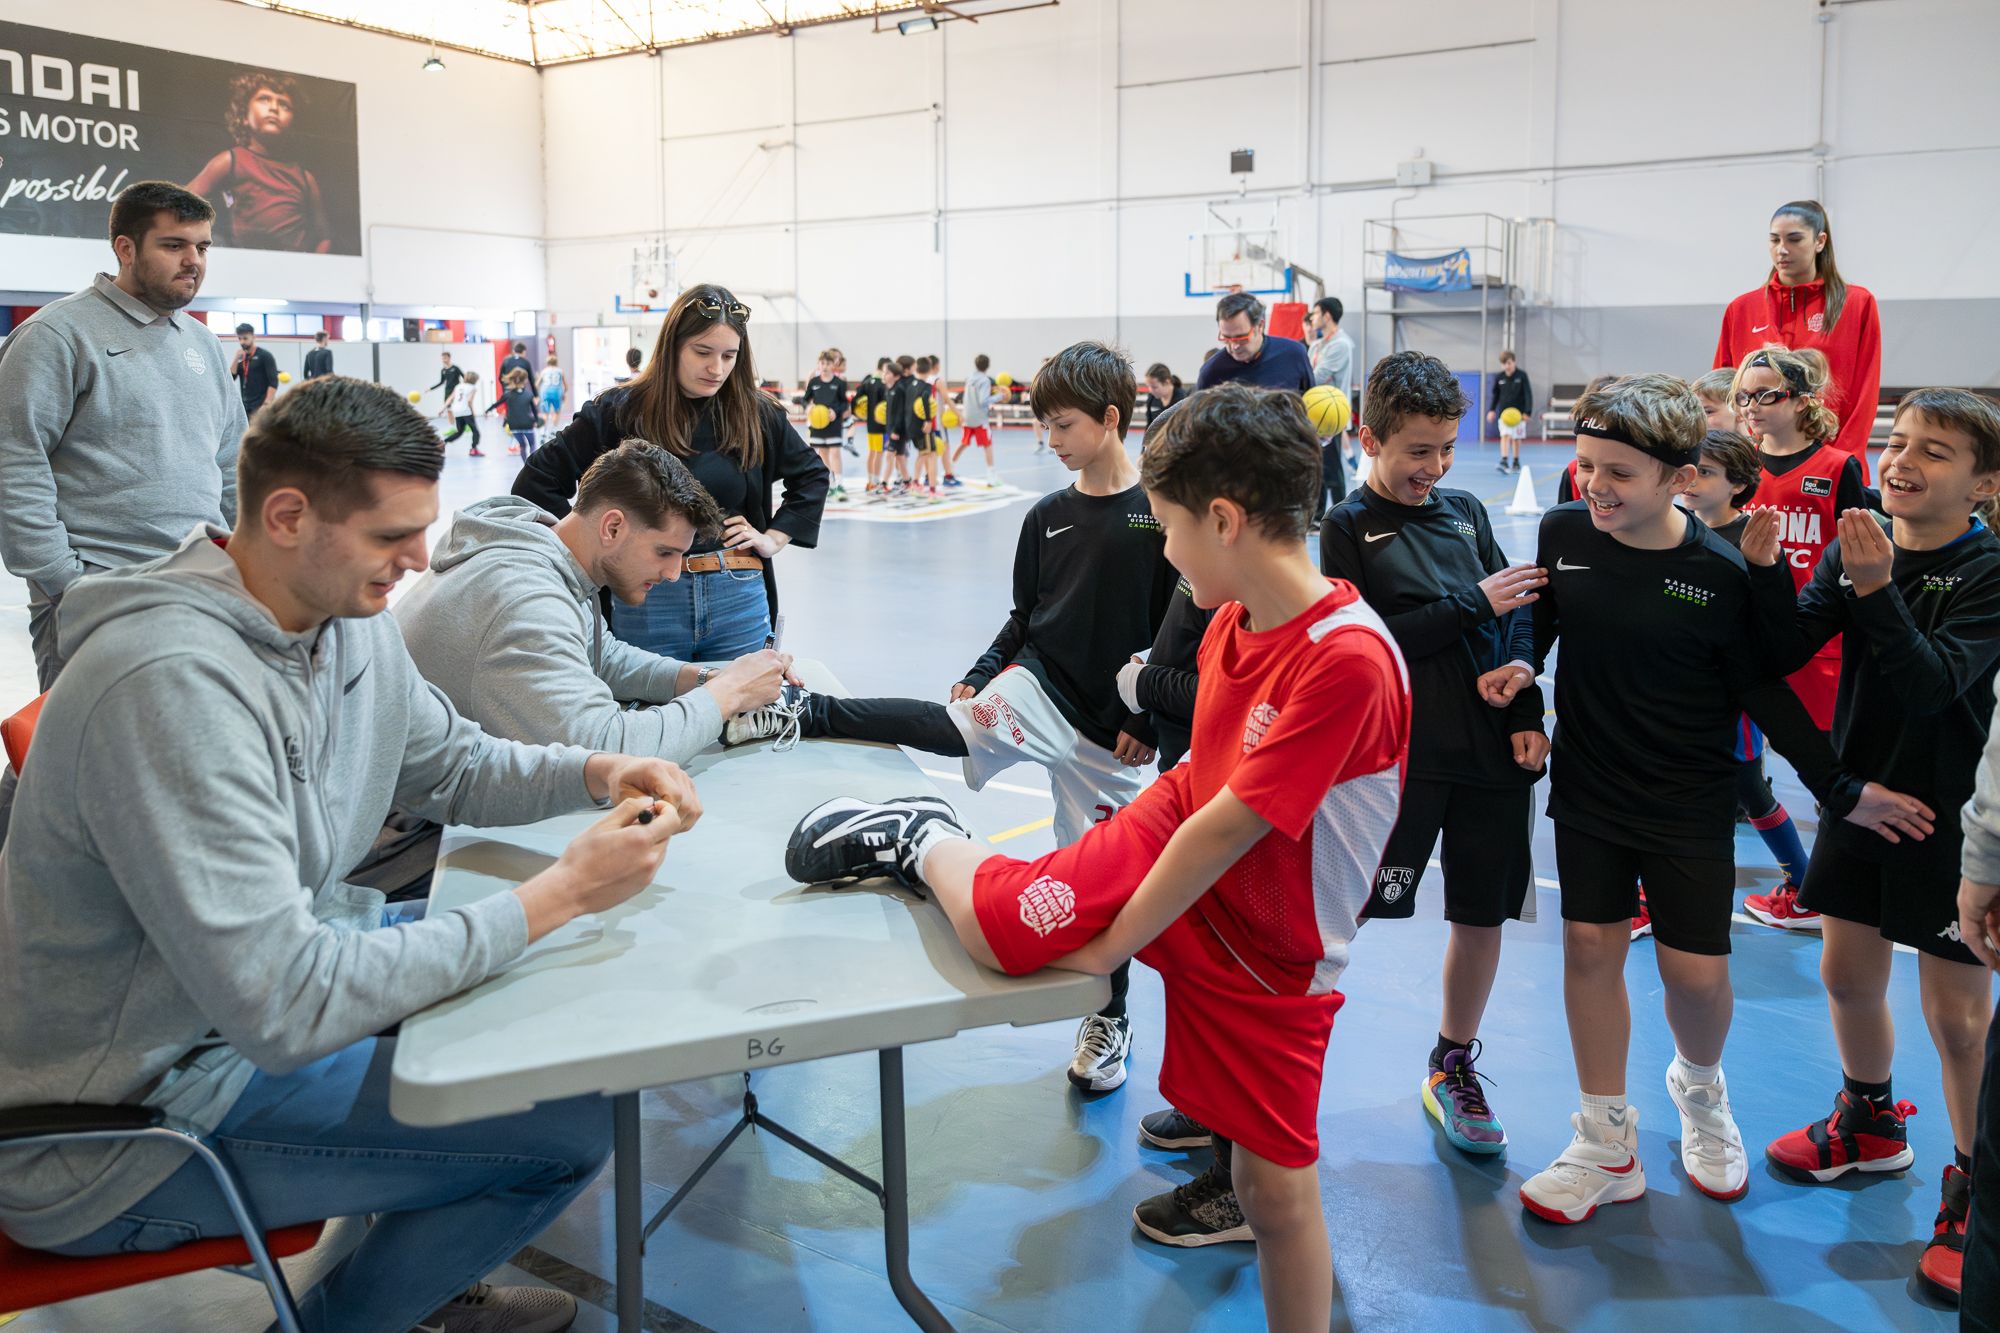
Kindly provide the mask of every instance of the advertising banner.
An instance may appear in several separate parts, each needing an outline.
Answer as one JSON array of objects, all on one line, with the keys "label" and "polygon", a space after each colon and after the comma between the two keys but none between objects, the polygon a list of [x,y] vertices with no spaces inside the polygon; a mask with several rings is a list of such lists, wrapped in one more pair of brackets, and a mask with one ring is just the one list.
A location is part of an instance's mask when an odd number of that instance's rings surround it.
[{"label": "advertising banner", "polygon": [[356,255],[360,253],[356,88],[346,83],[0,21],[0,234],[105,238],[110,199],[132,182],[156,178],[186,185],[217,207],[216,244],[246,248]]}]

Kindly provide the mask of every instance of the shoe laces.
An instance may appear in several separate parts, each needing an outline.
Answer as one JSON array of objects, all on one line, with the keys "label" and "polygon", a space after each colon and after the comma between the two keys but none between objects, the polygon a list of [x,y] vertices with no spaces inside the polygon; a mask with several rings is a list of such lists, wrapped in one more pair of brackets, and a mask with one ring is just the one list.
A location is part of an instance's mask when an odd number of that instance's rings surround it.
[{"label": "shoe laces", "polygon": [[777,700],[757,710],[754,715],[756,732],[761,735],[777,737],[772,747],[774,752],[785,752],[795,747],[801,739],[803,716],[806,710],[807,692],[787,687]]},{"label": "shoe laces", "polygon": [[1118,1045],[1116,1020],[1094,1013],[1084,1018],[1078,1041],[1079,1050],[1093,1059],[1100,1059],[1112,1053]]},{"label": "shoe laces", "polygon": [[1200,1175],[1174,1188],[1173,1197],[1175,1205],[1191,1216],[1198,1216],[1198,1210],[1227,1198],[1232,1206],[1224,1211],[1235,1216],[1232,1225],[1241,1222],[1240,1204],[1235,1203],[1233,1181],[1219,1173],[1212,1165]]},{"label": "shoe laces", "polygon": [[1474,1063],[1484,1047],[1476,1037],[1466,1048],[1465,1058],[1456,1071],[1445,1071],[1445,1078],[1454,1099],[1465,1113],[1470,1115],[1491,1116],[1490,1108],[1479,1085],[1481,1081],[1495,1087],[1498,1083],[1476,1070]]}]

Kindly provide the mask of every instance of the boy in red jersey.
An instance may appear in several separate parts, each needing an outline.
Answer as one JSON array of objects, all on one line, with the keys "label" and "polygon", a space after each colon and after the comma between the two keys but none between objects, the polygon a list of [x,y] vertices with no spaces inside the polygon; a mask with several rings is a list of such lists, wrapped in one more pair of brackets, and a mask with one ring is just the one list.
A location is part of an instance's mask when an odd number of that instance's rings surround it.
[{"label": "boy in red jersey", "polygon": [[1017,975],[1047,965],[1104,974],[1135,954],[1165,977],[1167,1028],[1159,1086],[1174,1106],[1214,1130],[1217,1164],[1206,1174],[1134,1209],[1141,1231],[1170,1243],[1241,1228],[1258,1244],[1266,1317],[1272,1329],[1326,1329],[1331,1316],[1332,1269],[1317,1180],[1317,1114],[1325,1049],[1342,996],[1335,989],[1397,810],[1409,727],[1408,678],[1393,639],[1351,584],[1321,576],[1305,548],[1307,521],[1321,483],[1318,442],[1297,397],[1232,384],[1194,395],[1146,448],[1141,477],[1167,535],[1167,557],[1190,583],[1197,605],[1219,608],[1202,643],[1191,758],[1076,843],[1029,863],[998,855],[968,837],[945,802],[932,797],[879,803],[837,798],[806,815],[787,846],[787,871],[805,883],[888,874],[937,898],[973,958]]}]

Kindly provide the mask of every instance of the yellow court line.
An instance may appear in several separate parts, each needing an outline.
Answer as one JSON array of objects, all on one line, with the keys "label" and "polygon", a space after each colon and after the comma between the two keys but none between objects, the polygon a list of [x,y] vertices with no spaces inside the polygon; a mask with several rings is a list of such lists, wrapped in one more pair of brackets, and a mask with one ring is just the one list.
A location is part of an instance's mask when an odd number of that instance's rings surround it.
[{"label": "yellow court line", "polygon": [[987,840],[994,845],[1016,837],[1052,826],[1054,817],[1048,816],[990,836]]}]

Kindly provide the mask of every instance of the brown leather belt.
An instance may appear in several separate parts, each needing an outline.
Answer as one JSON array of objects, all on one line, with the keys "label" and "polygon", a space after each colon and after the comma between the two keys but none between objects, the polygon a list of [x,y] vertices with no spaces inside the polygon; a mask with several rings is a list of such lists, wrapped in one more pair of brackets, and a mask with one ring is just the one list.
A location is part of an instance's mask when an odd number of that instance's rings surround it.
[{"label": "brown leather belt", "polygon": [[764,560],[753,553],[735,550],[690,555],[684,562],[684,569],[690,573],[709,573],[724,570],[762,570],[765,566]]}]

